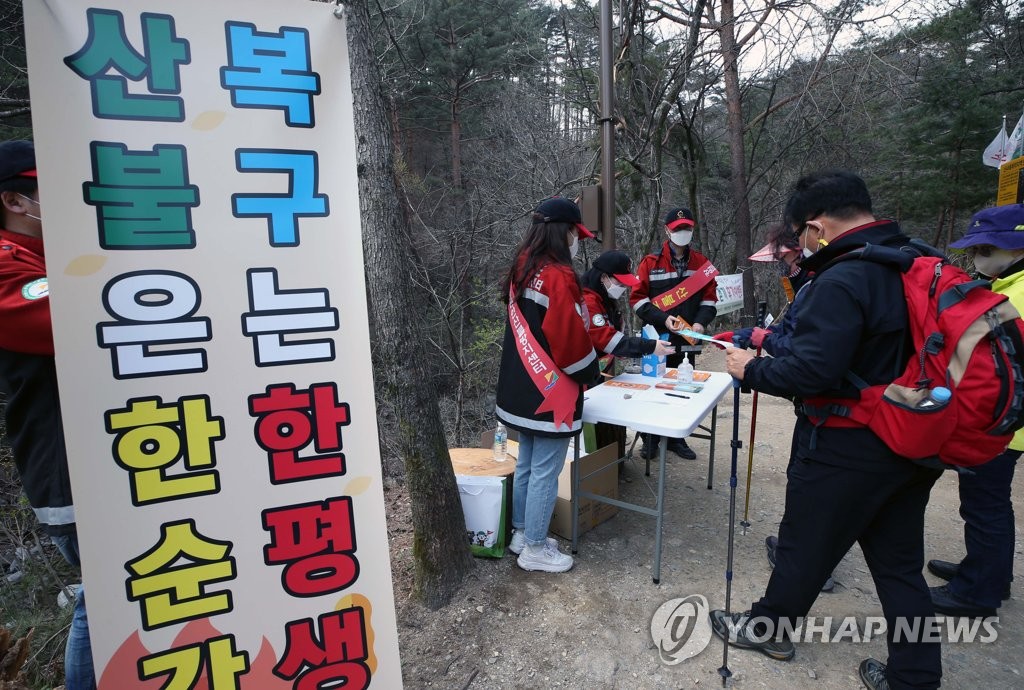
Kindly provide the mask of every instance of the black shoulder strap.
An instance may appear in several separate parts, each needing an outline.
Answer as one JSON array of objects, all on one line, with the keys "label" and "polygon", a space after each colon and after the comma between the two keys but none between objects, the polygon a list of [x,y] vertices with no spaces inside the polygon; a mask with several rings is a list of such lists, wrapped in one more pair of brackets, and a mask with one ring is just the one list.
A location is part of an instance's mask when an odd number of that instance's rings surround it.
[{"label": "black shoulder strap", "polygon": [[819,273],[840,262],[855,259],[865,260],[894,267],[902,272],[908,271],[917,257],[909,252],[880,245],[874,245],[869,243],[835,258],[820,269]]}]

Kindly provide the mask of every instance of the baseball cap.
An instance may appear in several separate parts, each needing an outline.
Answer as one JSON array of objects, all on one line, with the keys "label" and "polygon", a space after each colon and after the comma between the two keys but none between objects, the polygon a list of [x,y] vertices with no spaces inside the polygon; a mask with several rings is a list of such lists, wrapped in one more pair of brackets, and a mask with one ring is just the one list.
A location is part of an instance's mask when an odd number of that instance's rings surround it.
[{"label": "baseball cap", "polygon": [[676,207],[669,211],[665,218],[664,223],[669,230],[673,230],[680,226],[694,226],[695,222],[692,214],[689,209],[682,207]]},{"label": "baseball cap", "polygon": [[22,140],[12,140],[0,143],[0,184],[17,177],[33,178],[37,177],[33,142]]},{"label": "baseball cap", "polygon": [[542,216],[544,223],[559,222],[569,223],[576,226],[580,237],[586,239],[595,237],[593,233],[583,225],[581,212],[576,204],[566,198],[554,196],[543,200],[536,208],[534,212]]},{"label": "baseball cap", "polygon": [[1010,250],[1024,249],[1024,204],[1013,204],[984,209],[973,215],[963,238],[950,244],[950,248],[963,249],[978,245],[991,245],[1001,249]]},{"label": "baseball cap", "polygon": [[603,253],[593,262],[593,266],[603,272],[610,275],[626,286],[633,287],[639,284],[639,279],[632,273],[629,257],[623,252],[616,250],[611,250]]}]

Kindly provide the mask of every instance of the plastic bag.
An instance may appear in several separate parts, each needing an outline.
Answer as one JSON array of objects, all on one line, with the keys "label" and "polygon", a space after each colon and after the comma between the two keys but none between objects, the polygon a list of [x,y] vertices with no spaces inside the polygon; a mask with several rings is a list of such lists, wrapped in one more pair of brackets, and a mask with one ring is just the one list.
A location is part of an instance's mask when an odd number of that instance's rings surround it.
[{"label": "plastic bag", "polygon": [[466,526],[467,537],[473,555],[500,558],[504,556],[506,544],[506,532],[505,477],[499,477],[456,475]]}]

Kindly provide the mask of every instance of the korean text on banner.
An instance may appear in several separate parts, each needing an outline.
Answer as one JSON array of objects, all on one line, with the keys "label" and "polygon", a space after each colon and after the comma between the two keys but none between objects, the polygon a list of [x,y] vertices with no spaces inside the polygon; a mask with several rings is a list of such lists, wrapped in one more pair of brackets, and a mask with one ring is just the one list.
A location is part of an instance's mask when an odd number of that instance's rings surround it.
[{"label": "korean text on banner", "polygon": [[720,275],[716,276],[717,307],[717,314],[721,315],[740,310],[743,305],[743,278],[742,274],[733,274],[729,275]]},{"label": "korean text on banner", "polygon": [[84,0],[32,0],[24,3],[31,93],[50,285],[60,391],[89,610],[92,647],[100,690],[167,686],[215,688],[402,687],[385,521],[368,331],[345,22],[333,16],[333,4],[260,0],[105,0],[101,8]]}]

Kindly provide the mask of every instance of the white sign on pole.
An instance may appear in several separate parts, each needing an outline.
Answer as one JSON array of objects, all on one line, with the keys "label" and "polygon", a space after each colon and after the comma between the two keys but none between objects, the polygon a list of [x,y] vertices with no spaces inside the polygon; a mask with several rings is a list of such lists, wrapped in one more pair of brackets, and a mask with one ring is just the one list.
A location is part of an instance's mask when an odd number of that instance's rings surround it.
[{"label": "white sign on pole", "polygon": [[31,97],[62,409],[80,540],[92,645],[100,690],[155,688],[248,689],[402,687],[371,370],[345,22],[333,16],[334,5],[295,0],[104,0],[101,8],[83,0],[25,0]]},{"label": "white sign on pole", "polygon": [[742,274],[732,274],[730,275],[720,275],[716,276],[717,305],[716,306],[718,316],[740,310],[743,305],[743,278]]}]

